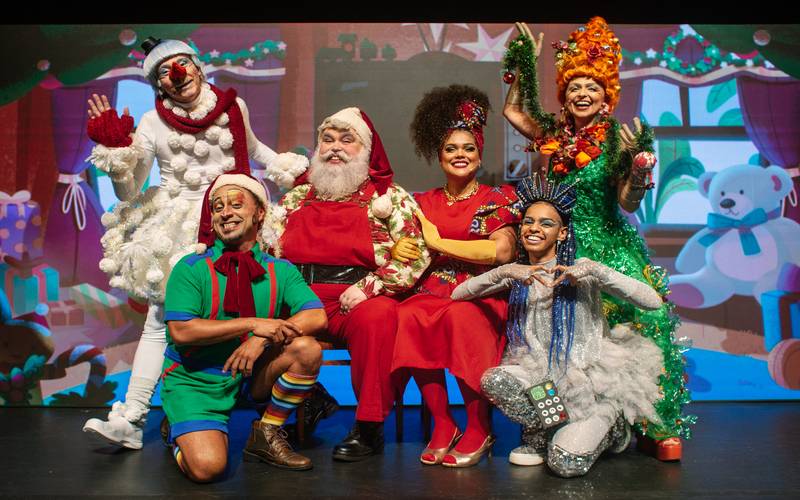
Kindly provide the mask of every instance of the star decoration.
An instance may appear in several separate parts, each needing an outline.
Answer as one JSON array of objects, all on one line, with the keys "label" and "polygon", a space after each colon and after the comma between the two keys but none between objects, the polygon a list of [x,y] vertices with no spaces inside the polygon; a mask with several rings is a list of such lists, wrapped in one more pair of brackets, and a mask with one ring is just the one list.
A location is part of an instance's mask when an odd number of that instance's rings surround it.
[{"label": "star decoration", "polygon": [[282,42],[279,42],[277,45],[278,49],[281,50],[285,50],[287,46],[286,43]]},{"label": "star decoration", "polygon": [[249,68],[249,67],[253,67],[255,61],[251,58],[246,58],[248,59],[244,60],[244,65]]},{"label": "star decoration", "polygon": [[490,37],[480,24],[478,26],[478,39],[476,42],[462,43],[456,44],[460,47],[475,54],[474,61],[487,62],[497,62],[501,61],[505,50],[505,45],[514,28],[510,28],[494,38]]},{"label": "star decoration", "polygon": [[266,47],[261,51],[265,54],[269,54],[270,52],[269,48],[266,48]]},{"label": "star decoration", "polygon": [[752,60],[750,59],[748,59],[745,64],[746,64],[747,67],[753,67],[754,64]]},{"label": "star decoration", "polygon": [[231,59],[226,59],[224,63],[226,65],[231,65]]},{"label": "star decoration", "polygon": [[215,49],[214,49],[209,52],[212,58],[216,58],[219,57],[220,53],[220,52]]},{"label": "star decoration", "polygon": [[634,62],[635,66],[636,64],[637,66],[642,64],[642,59],[640,57],[636,57],[633,62]]},{"label": "star decoration", "polygon": [[696,31],[689,25],[687,24],[683,24],[679,26],[684,37],[694,36],[697,35]]},{"label": "star decoration", "polygon": [[250,52],[255,52],[256,49],[255,46],[251,46],[249,49]]},{"label": "star decoration", "polygon": [[651,48],[646,51],[646,57],[649,59],[653,59],[656,57],[657,53],[654,49]]},{"label": "star decoration", "polygon": [[663,60],[659,63],[660,68],[661,67],[665,67],[667,66],[667,62]]}]

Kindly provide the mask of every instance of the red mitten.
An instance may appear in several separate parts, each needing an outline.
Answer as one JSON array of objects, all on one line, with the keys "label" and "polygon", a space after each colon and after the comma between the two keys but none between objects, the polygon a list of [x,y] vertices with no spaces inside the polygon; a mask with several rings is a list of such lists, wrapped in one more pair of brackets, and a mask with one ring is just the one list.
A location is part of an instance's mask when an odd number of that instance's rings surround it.
[{"label": "red mitten", "polygon": [[95,142],[107,147],[126,147],[131,145],[132,141],[130,135],[133,129],[134,121],[130,115],[125,115],[119,117],[116,110],[111,109],[104,112],[98,117],[93,118],[89,120],[87,128],[89,137]]}]

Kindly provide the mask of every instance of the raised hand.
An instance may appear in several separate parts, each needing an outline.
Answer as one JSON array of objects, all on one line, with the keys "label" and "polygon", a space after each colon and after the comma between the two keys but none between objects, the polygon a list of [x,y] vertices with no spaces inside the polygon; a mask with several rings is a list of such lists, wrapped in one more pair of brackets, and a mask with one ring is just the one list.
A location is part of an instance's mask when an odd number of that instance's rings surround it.
[{"label": "raised hand", "polygon": [[89,137],[95,142],[107,147],[128,147],[132,142],[131,135],[134,123],[127,107],[123,111],[123,116],[119,117],[115,109],[111,107],[106,95],[99,96],[93,93],[92,99],[87,100],[89,121],[87,127]]},{"label": "raised hand", "polygon": [[633,121],[635,133],[631,131],[627,124],[622,124],[620,131],[620,139],[622,142],[623,148],[628,151],[633,152],[638,148],[637,138],[642,132],[642,125],[640,119],[634,116]]},{"label": "raised hand", "polygon": [[535,56],[538,58],[541,52],[543,40],[543,33],[539,33],[538,37],[534,37],[530,29],[525,22],[516,22],[515,25],[520,34],[529,39],[530,39],[533,45]]}]

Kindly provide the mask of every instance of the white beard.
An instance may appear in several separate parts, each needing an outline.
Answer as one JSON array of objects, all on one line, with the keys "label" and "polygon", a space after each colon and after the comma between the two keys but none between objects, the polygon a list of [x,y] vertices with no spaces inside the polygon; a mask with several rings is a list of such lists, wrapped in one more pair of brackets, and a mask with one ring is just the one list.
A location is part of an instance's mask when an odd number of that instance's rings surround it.
[{"label": "white beard", "polygon": [[354,157],[348,160],[341,158],[346,163],[336,164],[331,164],[321,157],[317,148],[310,162],[309,173],[309,181],[315,189],[319,198],[325,200],[334,201],[344,199],[355,193],[368,177],[369,171],[369,152],[364,148]]}]

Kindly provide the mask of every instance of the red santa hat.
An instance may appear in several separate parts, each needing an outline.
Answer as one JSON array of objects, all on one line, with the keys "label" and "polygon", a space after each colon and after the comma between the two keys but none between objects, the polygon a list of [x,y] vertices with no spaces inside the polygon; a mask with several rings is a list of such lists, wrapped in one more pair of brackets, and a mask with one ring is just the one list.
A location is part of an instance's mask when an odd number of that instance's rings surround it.
[{"label": "red santa hat", "polygon": [[[384,195],[392,184],[393,172],[381,140],[371,121],[365,113],[358,108],[352,107],[342,110],[326,118],[318,128],[318,143],[321,138],[323,131],[329,128],[344,129],[352,129],[370,153],[369,162],[369,178],[375,186],[379,195]],[[294,180],[294,186],[308,183],[308,171]]]},{"label": "red santa hat", "polygon": [[204,253],[208,247],[212,246],[216,238],[212,225],[211,216],[210,203],[217,189],[223,186],[237,186],[247,190],[255,197],[266,211],[269,207],[269,198],[266,189],[262,183],[250,175],[243,173],[234,173],[232,174],[223,174],[217,177],[207,190],[204,196],[201,218],[198,234],[198,242],[196,250],[198,254]]}]

